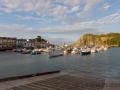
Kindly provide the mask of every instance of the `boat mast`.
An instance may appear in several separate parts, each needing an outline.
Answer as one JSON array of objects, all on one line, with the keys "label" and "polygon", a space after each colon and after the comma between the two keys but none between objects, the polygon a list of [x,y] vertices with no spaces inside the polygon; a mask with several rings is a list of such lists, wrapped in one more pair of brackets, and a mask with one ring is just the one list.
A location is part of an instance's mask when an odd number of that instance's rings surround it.
[{"label": "boat mast", "polygon": [[107,33],[106,35],[106,48],[107,46]]},{"label": "boat mast", "polygon": [[43,46],[41,45],[42,43],[42,38],[41,39],[40,48]]}]

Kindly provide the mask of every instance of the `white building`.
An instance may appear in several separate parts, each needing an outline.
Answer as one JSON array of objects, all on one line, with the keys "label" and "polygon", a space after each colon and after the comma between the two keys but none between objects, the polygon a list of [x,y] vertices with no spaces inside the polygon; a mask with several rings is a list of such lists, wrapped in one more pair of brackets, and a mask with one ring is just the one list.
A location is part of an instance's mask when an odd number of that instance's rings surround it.
[{"label": "white building", "polygon": [[33,39],[17,39],[16,43],[18,48],[34,48],[35,46],[35,40]]},{"label": "white building", "polygon": [[35,46],[35,41],[32,39],[28,39],[23,43],[23,47],[26,48],[34,48]]}]

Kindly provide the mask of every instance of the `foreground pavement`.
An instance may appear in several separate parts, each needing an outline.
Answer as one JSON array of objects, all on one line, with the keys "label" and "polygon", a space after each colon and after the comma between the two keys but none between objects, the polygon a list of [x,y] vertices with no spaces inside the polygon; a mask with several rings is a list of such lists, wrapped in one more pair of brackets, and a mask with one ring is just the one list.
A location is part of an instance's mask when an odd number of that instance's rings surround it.
[{"label": "foreground pavement", "polygon": [[120,90],[120,82],[116,81],[113,81],[97,78],[85,76],[80,76],[72,74],[70,74],[63,72],[58,72],[60,73],[46,74],[48,75],[35,76],[27,78],[19,79],[15,80],[5,81],[0,82],[0,90]]}]

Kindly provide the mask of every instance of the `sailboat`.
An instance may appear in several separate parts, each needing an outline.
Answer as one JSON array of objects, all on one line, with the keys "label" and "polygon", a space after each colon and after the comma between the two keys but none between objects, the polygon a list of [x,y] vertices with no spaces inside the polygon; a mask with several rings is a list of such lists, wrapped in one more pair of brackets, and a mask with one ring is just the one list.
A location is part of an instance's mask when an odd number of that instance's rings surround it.
[{"label": "sailboat", "polygon": [[78,48],[74,48],[71,52],[73,54],[80,54],[80,50]]},{"label": "sailboat", "polygon": [[63,54],[65,54],[69,53],[68,52],[67,48],[66,50],[65,48],[63,52],[65,53]]},{"label": "sailboat", "polygon": [[94,44],[95,46],[91,48],[91,53],[96,53],[97,52],[96,43],[96,39]]},{"label": "sailboat", "polygon": [[108,49],[107,42],[107,34],[106,37],[106,46],[104,47],[104,51]]},{"label": "sailboat", "polygon": [[91,50],[91,53],[96,53],[97,51],[95,47],[94,46]]},{"label": "sailboat", "polygon": [[[83,48],[81,52],[81,55],[86,55],[91,53],[90,49],[88,48]],[[83,41],[83,37],[82,40]],[[83,43],[84,43],[85,42],[83,42]],[[84,44],[83,45],[84,47]]]}]

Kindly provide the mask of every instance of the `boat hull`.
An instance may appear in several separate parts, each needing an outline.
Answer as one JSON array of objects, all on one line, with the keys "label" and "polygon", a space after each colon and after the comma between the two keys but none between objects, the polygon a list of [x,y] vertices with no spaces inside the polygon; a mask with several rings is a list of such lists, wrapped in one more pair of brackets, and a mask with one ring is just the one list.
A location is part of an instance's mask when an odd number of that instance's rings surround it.
[{"label": "boat hull", "polygon": [[61,56],[63,56],[63,54],[57,54],[53,55],[49,55],[49,58]]},{"label": "boat hull", "polygon": [[20,54],[29,54],[31,52],[23,52]]},{"label": "boat hull", "polygon": [[22,51],[17,51],[17,53],[22,53],[24,51],[20,50]]},{"label": "boat hull", "polygon": [[81,52],[82,55],[87,55],[91,53],[92,52]]},{"label": "boat hull", "polygon": [[31,56],[32,55],[42,54],[40,52],[30,52]]},{"label": "boat hull", "polygon": [[16,52],[16,50],[12,50],[12,52]]}]

